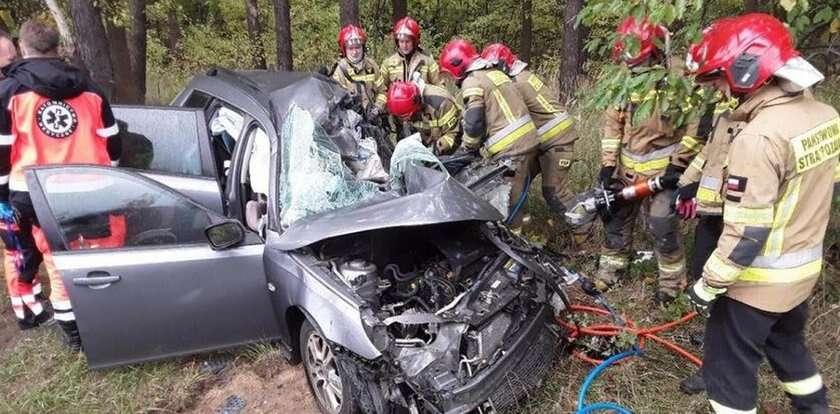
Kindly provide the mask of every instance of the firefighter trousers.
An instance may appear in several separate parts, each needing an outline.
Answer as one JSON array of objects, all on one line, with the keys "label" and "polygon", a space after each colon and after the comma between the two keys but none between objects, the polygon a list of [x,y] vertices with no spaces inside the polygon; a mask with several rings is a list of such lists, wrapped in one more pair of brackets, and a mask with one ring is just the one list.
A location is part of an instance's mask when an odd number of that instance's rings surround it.
[{"label": "firefighter trousers", "polygon": [[10,202],[17,213],[17,225],[11,227],[11,233],[8,226],[2,231],[3,239],[6,249],[4,260],[7,286],[15,313],[21,327],[27,326],[44,311],[43,300],[39,297],[40,289],[37,275],[41,262],[45,265],[50,283],[50,300],[54,313],[54,319],[63,324],[74,323],[75,319],[66,289],[53,261],[45,235],[41,230],[28,192],[17,192],[13,191],[10,196]]},{"label": "firefighter trousers", "polygon": [[512,161],[515,171],[513,175],[507,178],[511,187],[509,201],[509,213],[506,222],[514,232],[520,232],[522,225],[526,207],[527,192],[530,187],[532,180],[531,172],[534,168],[536,161],[536,149],[522,154],[507,156],[500,156],[499,159],[507,158]]},{"label": "firefighter trousers", "polygon": [[673,198],[673,190],[665,190],[639,201],[619,204],[608,218],[604,218],[605,240],[602,250],[596,277],[607,285],[616,284],[629,266],[635,223],[640,212],[644,217],[648,231],[653,238],[655,255],[657,260],[659,278],[659,290],[671,296],[677,296],[686,286],[686,270],[685,257],[680,235],[678,219],[671,205]]},{"label": "firefighter trousers", "polygon": [[716,247],[723,230],[723,221],[722,216],[716,215],[700,215],[695,230],[694,247],[689,266],[688,275],[692,282],[699,280],[702,276],[703,268]]},{"label": "firefighter trousers", "polygon": [[766,357],[795,409],[801,414],[829,414],[827,392],[805,342],[804,330],[808,317],[807,300],[786,313],[765,312],[724,296],[715,302],[706,325],[703,374],[706,390],[715,413],[755,413],[758,388],[757,373],[762,360]]},{"label": "firefighter trousers", "polygon": [[[574,195],[569,188],[568,181],[569,172],[574,158],[573,145],[557,145],[538,149],[537,161],[532,164],[531,175],[532,179],[540,174],[542,182],[542,195],[551,212],[556,215],[561,222],[565,222],[564,214],[572,203]],[[573,235],[577,244],[585,239],[591,231],[591,225],[587,224],[573,229]]]}]

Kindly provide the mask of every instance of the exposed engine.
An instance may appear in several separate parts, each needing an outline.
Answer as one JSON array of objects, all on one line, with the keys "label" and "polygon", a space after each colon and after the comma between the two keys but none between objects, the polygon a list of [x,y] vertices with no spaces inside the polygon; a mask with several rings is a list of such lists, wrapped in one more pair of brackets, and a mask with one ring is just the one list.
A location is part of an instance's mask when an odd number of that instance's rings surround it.
[{"label": "exposed engine", "polygon": [[[439,403],[434,399],[445,398],[446,392],[466,384],[501,358],[520,334],[520,330],[551,302],[550,297],[560,297],[555,313],[561,310],[565,297],[554,280],[547,282],[546,264],[529,252],[530,246],[514,248],[515,240],[502,241],[502,238],[517,238],[502,227],[475,223],[455,223],[410,231],[403,228],[392,234],[380,232],[367,235],[365,239],[341,240],[340,244],[346,248],[350,242],[356,254],[340,257],[330,256],[331,245],[321,245],[322,258],[329,263],[331,271],[368,304],[379,322],[377,331],[388,336],[390,346],[383,352],[390,361],[404,395],[397,401],[407,406]],[[499,243],[507,243],[505,249],[498,247]]]}]

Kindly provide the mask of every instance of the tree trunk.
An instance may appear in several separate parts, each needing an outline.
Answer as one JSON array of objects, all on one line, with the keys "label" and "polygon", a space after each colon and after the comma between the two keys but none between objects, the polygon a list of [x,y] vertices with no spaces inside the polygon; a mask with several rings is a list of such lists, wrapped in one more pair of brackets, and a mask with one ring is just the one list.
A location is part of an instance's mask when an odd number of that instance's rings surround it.
[{"label": "tree trunk", "polygon": [[113,80],[113,72],[108,47],[108,43],[102,21],[100,10],[89,0],[69,0],[70,11],[74,24],[76,36],[78,40],[77,46],[83,61],[88,69],[92,80],[102,89],[106,96],[110,99],[114,85]]},{"label": "tree trunk", "polygon": [[532,31],[532,15],[533,13],[532,0],[523,0],[521,3],[521,26],[519,48],[518,52],[520,58],[526,62],[530,62],[531,55],[533,34]]},{"label": "tree trunk", "polygon": [[66,55],[73,58],[78,57],[76,50],[72,32],[69,26],[62,10],[57,1],[58,0],[44,0],[55,22],[61,38],[62,47]]},{"label": "tree trunk", "polygon": [[340,22],[341,28],[349,24],[359,25],[359,7],[358,0],[340,0]]},{"label": "tree trunk", "polygon": [[407,15],[407,0],[392,0],[392,22],[396,23],[400,19]]},{"label": "tree trunk", "polygon": [[175,9],[168,13],[166,23],[166,45],[169,51],[173,56],[177,54],[177,48],[182,36],[179,20]]},{"label": "tree trunk", "polygon": [[258,0],[246,0],[246,27],[251,45],[252,57],[252,65],[259,69],[266,69],[266,61],[265,54],[262,42],[262,29],[259,18],[259,9]]},{"label": "tree trunk", "polygon": [[562,63],[560,75],[560,91],[561,99],[567,102],[575,97],[577,88],[578,76],[581,70],[585,60],[585,56],[583,48],[584,30],[582,26],[576,26],[576,17],[580,12],[583,6],[584,0],[566,0],[564,16],[564,25]]},{"label": "tree trunk", "polygon": [[129,0],[129,9],[131,17],[131,29],[129,37],[128,48],[131,67],[131,81],[133,88],[133,97],[134,103],[140,104],[145,103],[146,87],[146,51],[147,47],[146,40],[147,21],[146,16],[146,0]]},{"label": "tree trunk", "polygon": [[274,5],[275,19],[276,44],[277,56],[277,66],[279,70],[288,71],[293,70],[293,61],[290,14],[290,7],[289,0],[272,0]]},{"label": "tree trunk", "polygon": [[125,28],[114,25],[109,20],[106,25],[110,56],[112,57],[113,71],[114,79],[116,80],[111,98],[112,103],[136,103],[136,93],[130,80],[132,79],[132,71],[128,49],[128,40]]}]

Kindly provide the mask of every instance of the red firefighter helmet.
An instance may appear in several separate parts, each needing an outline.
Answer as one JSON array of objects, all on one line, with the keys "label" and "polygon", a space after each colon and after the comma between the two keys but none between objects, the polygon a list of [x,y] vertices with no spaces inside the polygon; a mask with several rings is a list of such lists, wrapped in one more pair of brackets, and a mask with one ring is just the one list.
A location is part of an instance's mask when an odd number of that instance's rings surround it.
[{"label": "red firefighter helmet", "polygon": [[404,118],[409,117],[421,109],[421,97],[419,88],[414,82],[404,81],[397,81],[392,83],[388,91],[387,100],[387,108],[389,113],[399,118]]},{"label": "red firefighter helmet", "polygon": [[392,31],[395,41],[404,36],[407,36],[413,39],[415,48],[420,43],[421,31],[418,22],[409,16],[406,16],[396,22]]},{"label": "red firefighter helmet", "polygon": [[486,46],[481,53],[481,57],[493,63],[500,62],[504,62],[507,66],[507,68],[511,68],[518,58],[510,49],[509,47],[502,43],[494,43]]},{"label": "red firefighter helmet", "polygon": [[742,94],[748,94],[758,89],[791,59],[800,55],[794,47],[792,37],[783,23],[774,17],[763,13],[753,13],[740,16],[720,19],[704,30],[700,41],[690,47],[687,59],[687,70],[695,76],[710,76],[718,74],[725,78],[732,92]]},{"label": "red firefighter helmet", "polygon": [[338,42],[341,55],[344,56],[346,47],[355,44],[359,44],[363,46],[366,42],[366,32],[361,28],[352,24],[348,24],[341,29],[338,35]]},{"label": "red firefighter helmet", "polygon": [[474,46],[469,42],[463,39],[454,39],[447,43],[441,50],[439,58],[439,65],[442,70],[449,73],[456,79],[461,80],[466,76],[466,70],[479,56]]},{"label": "red firefighter helmet", "polygon": [[[624,61],[630,66],[638,65],[656,53],[658,49],[656,45],[657,40],[664,41],[668,35],[668,31],[664,26],[651,24],[646,17],[639,22],[632,16],[628,16],[617,28],[616,31],[618,37],[613,45],[612,55],[615,62],[619,62]],[[629,56],[630,51],[625,50],[625,42],[623,38],[629,36],[635,37],[639,41],[640,45],[638,53],[633,56]]]}]

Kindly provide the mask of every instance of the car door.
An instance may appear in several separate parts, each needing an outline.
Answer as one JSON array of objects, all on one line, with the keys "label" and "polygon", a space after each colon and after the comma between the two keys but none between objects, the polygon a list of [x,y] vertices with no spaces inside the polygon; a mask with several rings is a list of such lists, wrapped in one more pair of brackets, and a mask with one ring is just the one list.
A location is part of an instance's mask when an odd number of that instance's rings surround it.
[{"label": "car door", "polygon": [[221,214],[225,211],[215,160],[210,147],[210,139],[204,114],[201,110],[172,107],[132,106],[114,105],[113,110],[121,131],[123,149],[119,167],[141,170],[143,174],[172,188],[190,197],[201,204]]},{"label": "car door", "polygon": [[263,265],[263,242],[257,235],[248,232],[240,245],[219,251],[211,249],[204,235],[207,226],[227,219],[157,182],[131,171],[103,166],[66,165],[31,169],[26,174],[36,213],[49,242],[55,264],[69,293],[89,364],[93,369],[207,351],[278,338],[280,329],[269,299]]}]

